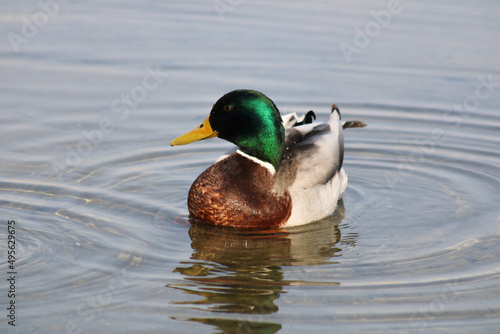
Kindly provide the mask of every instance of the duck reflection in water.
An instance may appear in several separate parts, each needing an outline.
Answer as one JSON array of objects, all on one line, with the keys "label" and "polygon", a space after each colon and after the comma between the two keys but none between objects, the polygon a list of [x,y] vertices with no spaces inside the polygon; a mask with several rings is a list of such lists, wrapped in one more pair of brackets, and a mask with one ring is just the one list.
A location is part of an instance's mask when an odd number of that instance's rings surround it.
[{"label": "duck reflection in water", "polygon": [[[193,222],[189,232],[193,252],[189,261],[182,262],[174,271],[184,275],[184,283],[168,284],[167,287],[179,289],[190,295],[197,295],[203,298],[196,301],[178,301],[173,304],[188,305],[193,309],[219,313],[220,317],[177,319],[199,322],[216,326],[224,332],[240,332],[275,333],[281,328],[281,324],[262,322],[262,317],[246,316],[242,321],[234,319],[236,314],[263,315],[278,312],[278,307],[275,303],[282,293],[286,293],[286,286],[323,285],[338,285],[338,282],[320,282],[301,280],[303,271],[295,267],[304,267],[335,263],[334,259],[341,255],[337,246],[340,240],[340,225],[344,217],[343,201],[339,201],[339,206],[333,215],[316,223],[290,229],[268,230],[257,230],[253,231],[232,229]],[[230,318],[220,313],[233,314]],[[289,279],[285,279],[285,271]]]}]

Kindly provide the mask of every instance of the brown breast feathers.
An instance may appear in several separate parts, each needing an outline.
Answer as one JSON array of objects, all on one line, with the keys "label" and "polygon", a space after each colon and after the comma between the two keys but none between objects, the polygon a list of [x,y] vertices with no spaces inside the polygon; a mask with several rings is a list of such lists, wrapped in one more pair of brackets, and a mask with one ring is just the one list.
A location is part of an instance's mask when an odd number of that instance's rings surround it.
[{"label": "brown breast feathers", "polygon": [[268,170],[257,163],[248,159],[237,153],[233,153],[231,156],[215,164],[202,173],[195,181],[190,189],[188,199],[188,208],[193,218],[215,225],[231,226],[241,228],[276,228],[282,226],[290,216],[292,207],[291,198],[288,192],[281,194],[272,191],[275,179]]}]

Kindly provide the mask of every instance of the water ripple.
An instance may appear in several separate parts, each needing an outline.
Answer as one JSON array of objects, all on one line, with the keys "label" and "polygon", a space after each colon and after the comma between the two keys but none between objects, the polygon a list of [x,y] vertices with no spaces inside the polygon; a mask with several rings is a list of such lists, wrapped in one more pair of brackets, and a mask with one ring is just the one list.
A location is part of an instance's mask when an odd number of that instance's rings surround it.
[{"label": "water ripple", "polygon": [[[498,203],[500,184],[498,137],[492,136],[500,117],[491,115],[466,120],[457,128],[442,119],[444,110],[375,106],[355,106],[357,111],[344,111],[344,119],[362,119],[368,123],[368,128],[346,132],[345,168],[349,176],[349,186],[336,212],[325,220],[302,227],[284,230],[245,232],[190,223],[186,206],[187,191],[194,178],[230,147],[217,141],[179,148],[152,146],[145,149],[144,144],[126,136],[115,139],[129,149],[111,154],[100,154],[41,183],[36,173],[19,174],[15,181],[3,175],[0,179],[1,205],[20,224],[19,269],[26,276],[24,294],[31,296],[25,314],[35,316],[41,303],[54,294],[62,307],[54,307],[54,314],[71,316],[83,328],[89,325],[90,314],[97,316],[115,308],[131,310],[125,306],[139,290],[142,297],[136,304],[153,314],[166,307],[172,319],[209,324],[220,328],[231,325],[278,330],[282,322],[301,324],[305,321],[299,310],[306,309],[319,330],[334,320],[348,328],[361,319],[371,330],[390,322],[393,327],[421,331],[439,328],[451,320],[472,325],[479,316],[486,317],[485,326],[500,318],[498,286],[500,271],[497,260],[500,255]],[[50,164],[41,164],[40,173],[50,175]],[[19,170],[31,171],[33,167],[28,163]]]}]

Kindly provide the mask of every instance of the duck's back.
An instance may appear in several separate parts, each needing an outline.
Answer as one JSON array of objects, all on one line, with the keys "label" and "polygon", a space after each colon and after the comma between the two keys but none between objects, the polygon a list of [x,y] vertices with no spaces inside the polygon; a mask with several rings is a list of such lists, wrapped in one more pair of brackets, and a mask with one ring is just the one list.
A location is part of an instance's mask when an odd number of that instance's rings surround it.
[{"label": "duck's back", "polygon": [[342,167],[344,151],[343,132],[339,114],[334,111],[326,122],[318,124],[309,124],[291,128],[287,128],[285,141],[286,145],[282,162],[277,175],[278,184],[283,189],[288,189],[292,198],[293,211],[291,216],[287,222],[286,226],[300,225],[323,218],[333,212],[347,185],[347,176]]}]

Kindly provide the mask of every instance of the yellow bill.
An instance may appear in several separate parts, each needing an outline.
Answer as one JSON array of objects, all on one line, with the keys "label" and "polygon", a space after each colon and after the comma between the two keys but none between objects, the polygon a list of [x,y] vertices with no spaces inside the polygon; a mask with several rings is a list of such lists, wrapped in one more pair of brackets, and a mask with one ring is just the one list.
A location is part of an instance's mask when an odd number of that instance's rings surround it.
[{"label": "yellow bill", "polygon": [[189,132],[174,139],[170,144],[171,146],[178,145],[183,145],[191,143],[197,141],[201,140],[215,137],[218,135],[217,131],[214,131],[211,126],[209,120],[209,115],[205,120],[200,126]]}]

